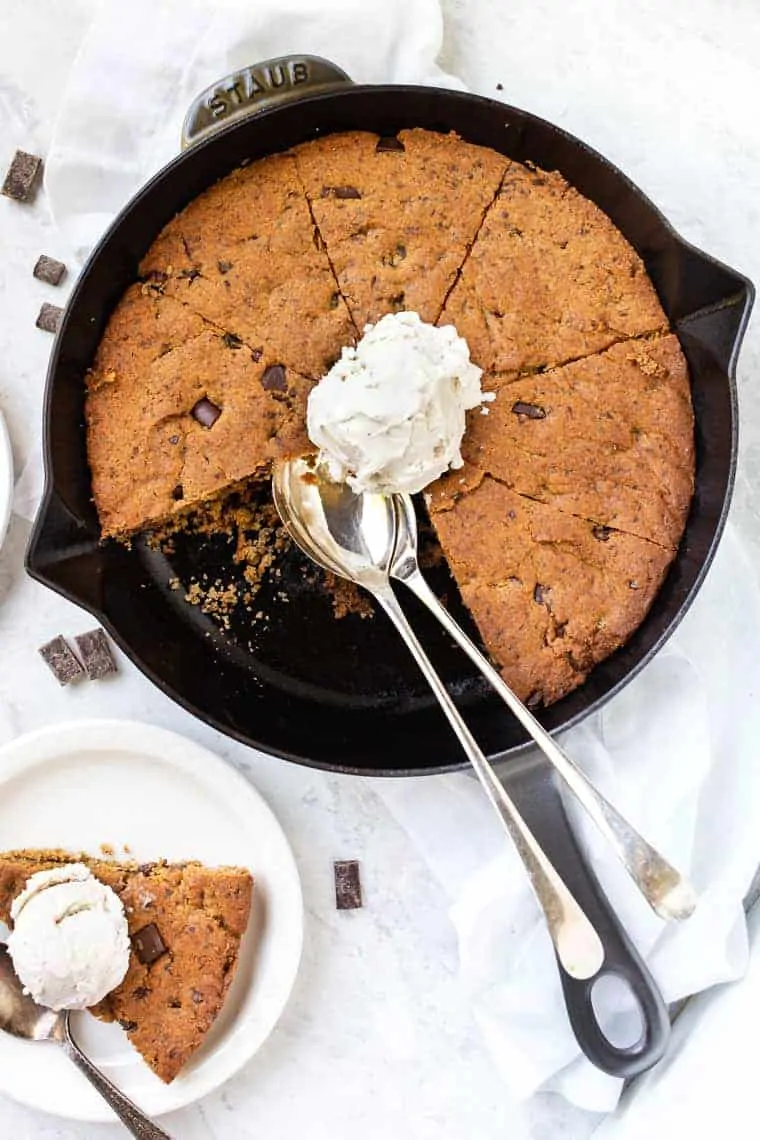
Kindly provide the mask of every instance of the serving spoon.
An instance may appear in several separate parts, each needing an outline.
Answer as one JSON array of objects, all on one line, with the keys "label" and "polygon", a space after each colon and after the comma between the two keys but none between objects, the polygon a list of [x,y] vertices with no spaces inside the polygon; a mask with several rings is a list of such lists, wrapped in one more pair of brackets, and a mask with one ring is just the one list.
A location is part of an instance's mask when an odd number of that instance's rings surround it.
[{"label": "serving spoon", "polygon": [[655,849],[633,827],[593,785],[577,765],[561,748],[506,683],[436,597],[421,573],[417,556],[418,538],[415,507],[410,495],[393,495],[397,516],[397,539],[389,576],[404,583],[429,610],[464,651],[528,733],[605,838],[652,909],[662,918],[669,921],[684,921],[694,912],[697,896],[688,881]]},{"label": "serving spoon", "polygon": [[53,1042],[59,1045],[110,1106],[131,1134],[139,1140],[171,1140],[170,1136],[147,1118],[136,1105],[111,1083],[80,1050],[71,1033],[69,1011],[56,1012],[39,1005],[28,995],[24,993],[22,985],[15,972],[7,947],[0,943],[0,1029],[22,1039],[33,1041]]},{"label": "serving spoon", "polygon": [[398,526],[398,515],[394,497],[371,493],[355,494],[348,485],[332,481],[311,458],[299,458],[278,463],[273,472],[273,498],[284,525],[300,549],[321,567],[368,589],[391,620],[423,673],[523,861],[544,916],[558,957],[566,972],[576,979],[589,979],[598,973],[604,961],[604,947],[595,929],[530,830],[468,728],[408,622],[390,584]]}]

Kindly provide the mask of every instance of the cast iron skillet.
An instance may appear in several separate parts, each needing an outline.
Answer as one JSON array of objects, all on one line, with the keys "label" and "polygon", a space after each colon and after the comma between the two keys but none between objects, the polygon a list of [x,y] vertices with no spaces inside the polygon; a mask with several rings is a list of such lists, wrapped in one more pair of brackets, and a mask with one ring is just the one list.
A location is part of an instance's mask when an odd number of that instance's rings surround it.
[{"label": "cast iron skillet", "polygon": [[[702,582],[724,524],[735,470],[737,433],[734,364],[753,298],[749,281],[682,241],[648,199],[603,157],[563,131],[523,111],[468,94],[421,87],[352,86],[343,72],[322,60],[294,56],[241,71],[202,94],[185,121],[183,142],[194,144],[153,178],[124,209],[90,258],[77,282],[54,347],[48,375],[45,416],[46,490],[26,554],[29,574],[92,612],[142,670],[168,695],[228,735],[294,761],[339,772],[402,775],[449,771],[465,765],[458,746],[396,635],[380,615],[370,622],[352,616],[336,623],[328,596],[303,581],[303,562],[293,553],[280,582],[255,600],[268,619],[252,627],[250,614],[240,609],[226,634],[167,584],[172,577],[229,577],[230,551],[224,540],[180,542],[171,560],[137,540],[131,549],[100,541],[87,464],[83,416],[84,376],[110,312],[135,275],[138,262],[162,226],[202,190],[242,163],[326,133],[359,128],[389,135],[406,126],[457,132],[467,140],[559,172],[606,212],[641,254],[690,362],[696,423],[697,468],[695,497],[678,556],[646,620],[625,647],[597,667],[584,685],[540,715],[552,732],[567,728],[600,706],[648,661],[678,624]],[[603,1070],[629,1076],[650,1066],[665,1051],[668,1017],[656,989],[579,855],[551,781],[542,766],[514,759],[527,745],[520,729],[433,623],[411,606],[424,640],[489,756],[511,760],[505,775],[527,816],[606,942],[605,971],[626,976],[643,1007],[645,1027],[640,1041],[626,1050],[613,1047],[599,1030],[591,1006],[591,985],[562,976],[570,1017],[582,1048]],[[439,583],[460,620],[469,623],[452,586],[438,570]]]}]

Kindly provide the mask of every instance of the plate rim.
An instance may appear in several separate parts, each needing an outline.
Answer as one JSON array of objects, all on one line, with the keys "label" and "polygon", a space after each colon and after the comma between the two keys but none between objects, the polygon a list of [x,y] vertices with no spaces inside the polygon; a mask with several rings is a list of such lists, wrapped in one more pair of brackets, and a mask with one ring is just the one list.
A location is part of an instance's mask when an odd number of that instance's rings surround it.
[{"label": "plate rim", "polygon": [[14,484],[14,477],[13,458],[9,434],[3,412],[0,408],[0,549],[2,548],[6,535],[12,511]]},{"label": "plate rim", "polygon": [[[76,719],[45,725],[13,738],[0,747],[0,787],[40,764],[88,746],[88,734],[94,734],[96,742],[101,734],[109,734],[108,747],[115,752],[138,751],[180,773],[208,783],[208,772],[225,782],[229,791],[256,801],[259,809],[269,817],[274,828],[280,835],[288,855],[297,916],[296,937],[288,981],[278,1005],[270,1014],[264,1033],[253,1047],[232,1055],[224,1073],[200,1082],[190,1094],[165,1107],[150,1107],[150,1118],[156,1118],[188,1108],[220,1088],[250,1062],[274,1030],[291,996],[301,965],[304,937],[304,901],[300,872],[289,839],[268,802],[249,779],[216,752],[179,732],[142,721],[123,718],[94,717]],[[93,1124],[119,1122],[104,1100],[97,1109],[73,1105],[63,1114],[60,1108],[52,1110],[39,1101],[20,1095],[5,1087],[0,1092],[17,1103],[55,1118]],[[171,755],[167,745],[183,748],[182,758]]]}]

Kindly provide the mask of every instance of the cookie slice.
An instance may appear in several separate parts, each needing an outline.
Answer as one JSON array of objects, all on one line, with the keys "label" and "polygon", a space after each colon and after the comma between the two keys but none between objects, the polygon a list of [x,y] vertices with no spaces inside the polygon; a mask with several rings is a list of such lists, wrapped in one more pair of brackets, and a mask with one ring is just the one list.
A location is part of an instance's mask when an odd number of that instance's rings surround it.
[{"label": "cookie slice", "polygon": [[185,344],[176,346],[139,372],[125,371],[89,392],[86,407],[89,458],[93,476],[93,491],[104,536],[113,536],[157,524],[228,489],[241,480],[266,471],[276,457],[300,452],[309,446],[305,431],[305,402],[312,383],[269,355],[253,353],[243,343],[207,329]]},{"label": "cookie slice", "polygon": [[165,295],[179,301],[224,332],[245,342],[252,349],[318,380],[339,357],[342,347],[355,341],[355,328],[338,290],[328,260],[317,239],[311,214],[298,177],[294,157],[284,154],[254,162],[211,187],[169,223],[155,241],[139,267],[143,279]]},{"label": "cookie slice", "polygon": [[484,216],[495,196],[510,161],[495,152],[465,142],[455,136],[415,128],[386,139],[365,131],[336,134],[304,144],[295,151],[298,167],[314,217],[341,290],[358,330],[391,311],[416,310],[425,321],[435,322]]},{"label": "cookie slice", "polygon": [[132,947],[128,971],[122,983],[92,1012],[105,1021],[117,1020],[148,1065],[166,1084],[172,1081],[203,1043],[221,1010],[237,968],[241,942],[250,917],[253,880],[247,869],[234,867],[208,868],[198,863],[121,864],[58,851],[30,850],[0,854],[0,920],[9,925],[11,903],[33,873],[73,861],[85,863],[96,877],[119,895],[126,911]]},{"label": "cookie slice", "polygon": [[693,418],[687,365],[676,336],[670,335],[660,339],[622,342],[603,353],[554,370],[506,382],[497,377],[486,377],[486,385],[497,393],[495,400],[486,406],[488,414],[471,414],[462,454],[476,469],[492,475],[518,492],[607,527],[624,531],[672,549],[680,542],[693,491],[694,455]]},{"label": "cookie slice", "polygon": [[603,350],[619,340],[668,329],[668,321],[640,258],[609,218],[557,174],[511,164],[492,209],[488,213],[438,323],[453,323],[468,341],[474,361],[492,372],[512,373],[558,365]]},{"label": "cookie slice", "polygon": [[518,696],[532,706],[552,703],[584,681],[590,669],[624,643],[645,617],[675,552],[619,531],[596,534],[594,524],[521,496],[489,476],[472,479],[459,497],[431,497],[430,517],[463,599],[475,620],[488,653]]}]

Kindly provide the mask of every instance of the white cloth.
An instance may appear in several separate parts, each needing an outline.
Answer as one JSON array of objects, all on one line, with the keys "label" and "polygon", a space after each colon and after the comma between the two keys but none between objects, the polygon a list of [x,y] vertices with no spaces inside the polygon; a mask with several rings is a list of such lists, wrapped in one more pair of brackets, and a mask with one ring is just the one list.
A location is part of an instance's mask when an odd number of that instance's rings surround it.
[{"label": "white cloth", "polygon": [[[741,902],[760,858],[760,766],[756,764],[748,714],[757,668],[760,604],[755,573],[736,535],[729,530],[697,603],[673,639],[652,664],[600,714],[566,736],[564,745],[635,824],[691,877],[702,895],[697,913],[686,926],[663,928],[594,836],[582,825],[582,838],[630,934],[645,953],[668,1001],[741,975],[747,961],[747,944]],[[286,52],[317,53],[335,61],[358,81],[422,82],[462,87],[435,66],[443,28],[437,0],[262,0],[257,6],[241,0],[103,0],[75,64],[46,166],[46,184],[53,213],[69,244],[83,257],[117,211],[145,179],[176,153],[182,119],[194,95],[233,69]],[[513,1096],[527,1097],[540,1088],[558,1091],[578,1105],[608,1112],[617,1102],[621,1083],[595,1071],[580,1055],[567,1022],[549,941],[521,868],[477,784],[467,777],[457,776],[419,781],[386,781],[376,785],[450,894],[460,948],[461,980],[498,1069]],[[15,507],[28,516],[37,501],[38,468],[33,459],[23,474]]]},{"label": "white cloth", "polygon": [[757,1098],[757,1011],[760,1005],[760,909],[756,908],[749,920],[752,951],[747,976],[741,985],[718,988],[695,999],[675,1023],[670,1051],[662,1063],[641,1079],[633,1095],[626,1094],[616,1115],[607,1119],[594,1134],[594,1140],[665,1140],[725,1136],[742,1140],[756,1134]]}]

